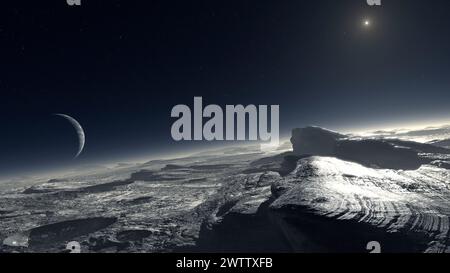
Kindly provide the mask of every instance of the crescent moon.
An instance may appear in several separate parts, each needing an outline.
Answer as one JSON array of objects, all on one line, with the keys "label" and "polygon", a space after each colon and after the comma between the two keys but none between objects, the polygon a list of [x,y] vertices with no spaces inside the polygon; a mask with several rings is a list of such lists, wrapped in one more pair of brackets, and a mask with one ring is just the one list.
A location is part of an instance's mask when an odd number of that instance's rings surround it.
[{"label": "crescent moon", "polygon": [[62,117],[68,120],[72,125],[75,129],[78,136],[79,144],[78,150],[76,155],[73,157],[76,158],[80,155],[83,150],[85,143],[85,134],[83,129],[79,122],[72,117],[68,115],[64,114],[54,114],[54,115]]}]

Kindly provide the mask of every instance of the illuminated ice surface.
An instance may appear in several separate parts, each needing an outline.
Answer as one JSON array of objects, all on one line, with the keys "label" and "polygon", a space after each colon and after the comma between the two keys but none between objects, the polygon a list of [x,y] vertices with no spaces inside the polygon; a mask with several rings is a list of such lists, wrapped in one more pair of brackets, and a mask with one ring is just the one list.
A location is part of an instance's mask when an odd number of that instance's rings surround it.
[{"label": "illuminated ice surface", "polygon": [[[167,251],[177,247],[194,244],[195,239],[198,235],[203,216],[198,207],[202,204],[222,186],[224,177],[243,172],[251,161],[259,158],[263,155],[256,146],[246,149],[240,148],[244,153],[235,154],[236,147],[210,154],[201,154],[192,157],[169,160],[156,160],[130,167],[119,168],[92,174],[51,179],[46,182],[2,191],[0,198],[0,239],[4,240],[3,251],[58,251],[64,249],[64,243],[75,239],[85,243],[81,248],[88,246],[90,251]],[[16,245],[10,244],[20,233],[30,236],[28,247],[7,248]],[[50,226],[48,231],[34,229],[50,224],[79,219],[89,219],[79,223],[74,222],[64,226]],[[96,225],[102,228],[97,230]]]},{"label": "illuminated ice surface", "polygon": [[[233,147],[171,160],[155,160],[141,164],[130,164],[81,175],[62,176],[34,185],[17,184],[21,187],[3,188],[0,194],[0,239],[3,243],[0,252],[63,252],[68,242],[79,241],[83,252],[144,252],[197,251],[226,251],[365,252],[368,241],[379,241],[384,252],[449,252],[450,178],[450,151],[438,149],[439,153],[420,152],[417,158],[421,163],[419,167],[407,169],[385,168],[344,160],[338,156],[349,156],[348,151],[341,151],[335,156],[301,155],[279,150],[271,153],[261,152],[258,146]],[[401,156],[408,149],[434,150],[435,146],[412,145],[408,148],[401,148]]]}]

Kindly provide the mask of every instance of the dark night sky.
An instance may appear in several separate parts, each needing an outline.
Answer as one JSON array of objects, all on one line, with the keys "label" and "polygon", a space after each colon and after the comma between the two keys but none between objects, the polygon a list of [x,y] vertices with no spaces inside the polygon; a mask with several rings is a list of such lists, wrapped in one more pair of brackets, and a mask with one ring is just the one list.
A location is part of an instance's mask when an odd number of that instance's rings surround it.
[{"label": "dark night sky", "polygon": [[[170,109],[177,104],[192,105],[194,96],[203,96],[204,104],[280,104],[280,130],[287,135],[292,127],[314,124],[334,129],[349,128],[364,128],[376,125],[444,118],[449,114],[450,96],[450,2],[446,0],[384,0],[381,7],[369,7],[364,0],[307,0],[277,1],[273,0],[181,1],[114,1],[82,0],[82,7],[69,7],[64,0],[54,1],[9,1],[2,4],[0,15],[0,121],[2,128],[0,147],[0,175],[42,168],[54,168],[66,164],[75,164],[71,157],[76,153],[77,145],[76,135],[68,122],[50,114],[64,113],[75,117],[86,130],[86,148],[76,163],[126,158],[186,149],[194,144],[186,142],[174,143],[170,135]],[[369,28],[363,26],[364,17],[372,21]]]}]

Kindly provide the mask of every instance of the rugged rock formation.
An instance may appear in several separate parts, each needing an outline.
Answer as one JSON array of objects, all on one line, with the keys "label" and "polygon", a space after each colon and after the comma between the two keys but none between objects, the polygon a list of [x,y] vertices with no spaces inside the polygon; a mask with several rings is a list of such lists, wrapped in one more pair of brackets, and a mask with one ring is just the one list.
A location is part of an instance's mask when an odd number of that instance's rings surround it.
[{"label": "rugged rock formation", "polygon": [[416,169],[425,163],[430,163],[429,159],[420,157],[419,153],[433,153],[450,154],[450,150],[428,144],[424,144],[411,141],[406,141],[395,139],[356,139],[324,129],[316,127],[307,127],[293,130],[291,139],[294,154],[301,155],[331,156],[345,160],[359,163],[369,167],[377,168],[400,169]]},{"label": "rugged rock formation", "polygon": [[211,252],[257,252],[290,251],[291,247],[276,225],[272,225],[268,217],[268,206],[272,201],[272,197],[270,188],[272,183],[280,178],[279,174],[272,172],[261,173],[244,176],[239,176],[233,177],[226,181],[226,186],[210,199],[214,202],[212,212],[202,225],[196,247],[190,251]]},{"label": "rugged rock formation", "polygon": [[[314,127],[294,130],[292,140],[295,154],[287,154],[260,159],[252,163],[253,169],[245,176],[235,176],[225,183],[223,188],[213,197],[215,209],[202,227],[197,245],[199,251],[264,251],[329,252],[366,252],[367,242],[379,241],[383,252],[450,252],[449,235],[450,199],[450,173],[447,167],[448,150],[408,141],[373,139],[351,139],[339,134]],[[280,168],[287,160],[291,166],[287,174],[279,173]],[[308,152],[321,155],[307,156]]]},{"label": "rugged rock formation", "polygon": [[383,252],[449,252],[450,180],[450,156],[447,149],[427,144],[391,139],[357,139],[314,127],[294,130],[293,141],[294,151],[277,154],[256,152],[252,149],[236,154],[239,149],[221,150],[219,154],[200,154],[194,157],[155,161],[86,175],[66,176],[61,179],[25,184],[19,188],[0,192],[0,240],[4,242],[0,247],[0,252],[61,252],[68,240],[80,241],[83,252],[114,252],[222,251],[245,252],[367,252],[366,246],[369,241],[379,241]]},{"label": "rugged rock formation", "polygon": [[[447,170],[430,166],[424,166],[414,171],[379,170],[365,167],[358,164],[328,157],[313,157],[299,161],[297,169],[280,184],[284,186],[283,192],[269,207],[277,216],[279,226],[297,251],[362,251],[368,241],[379,241],[386,252],[407,251],[418,252],[422,251],[441,252],[450,250],[447,245],[449,225],[450,207],[449,198],[450,194],[448,182],[450,174]],[[306,243],[303,238],[308,238]]]},{"label": "rugged rock formation", "polygon": [[292,129],[292,134],[291,141],[294,153],[298,155],[315,155],[330,156],[334,154],[337,141],[347,138],[346,136],[338,133],[334,132],[318,127],[307,127],[303,128]]},{"label": "rugged rock formation", "polygon": [[368,139],[370,140],[346,140],[338,141],[336,144],[333,156],[345,160],[359,163],[366,166],[374,168],[403,169],[417,169],[422,165],[423,161],[419,156],[417,152],[409,148],[403,147],[399,147],[385,141]]},{"label": "rugged rock formation", "polygon": [[407,171],[369,168],[359,164],[330,157],[320,157],[314,156],[300,159],[294,171],[284,177],[271,173],[254,174],[250,177],[235,177],[214,200],[219,200],[215,211],[203,225],[198,243],[199,249],[203,251],[263,251],[330,252],[365,252],[367,243],[371,241],[379,241],[383,252],[448,252],[450,204],[450,173],[445,169],[429,165],[425,165],[416,170]]}]

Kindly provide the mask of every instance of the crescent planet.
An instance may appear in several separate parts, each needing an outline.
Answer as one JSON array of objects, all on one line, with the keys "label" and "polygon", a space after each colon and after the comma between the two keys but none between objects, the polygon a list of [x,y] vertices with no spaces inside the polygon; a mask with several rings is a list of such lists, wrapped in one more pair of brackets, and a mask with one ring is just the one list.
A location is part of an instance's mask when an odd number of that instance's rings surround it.
[{"label": "crescent planet", "polygon": [[62,117],[69,121],[75,129],[78,136],[78,140],[79,144],[77,154],[73,157],[76,158],[82,153],[85,143],[85,134],[83,129],[79,122],[77,120],[70,116],[65,114],[54,114],[54,115]]}]

